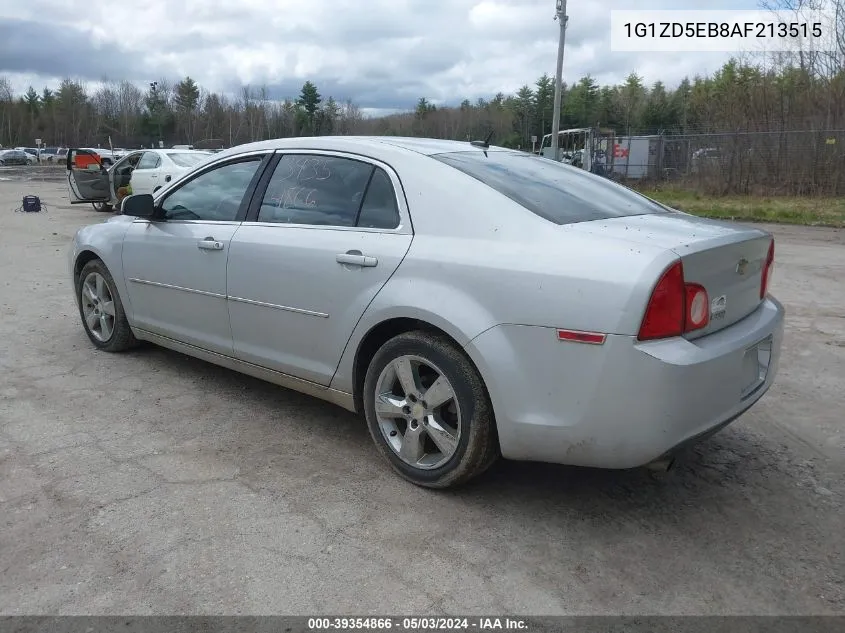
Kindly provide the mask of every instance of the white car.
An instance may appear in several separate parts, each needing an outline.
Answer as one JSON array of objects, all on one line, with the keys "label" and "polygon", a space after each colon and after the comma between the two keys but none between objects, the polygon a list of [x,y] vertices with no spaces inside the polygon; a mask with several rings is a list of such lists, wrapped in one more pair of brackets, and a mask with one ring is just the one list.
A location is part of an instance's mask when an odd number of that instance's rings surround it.
[{"label": "white car", "polygon": [[56,160],[59,149],[61,149],[56,146],[49,146],[43,147],[40,151],[40,156],[41,162],[47,163],[51,163]]},{"label": "white car", "polygon": [[154,193],[163,186],[207,160],[213,153],[205,151],[164,149],[150,149],[130,152],[109,166],[105,160],[99,161],[102,169],[81,168],[76,165],[78,156],[99,156],[98,150],[84,148],[68,150],[67,171],[67,180],[71,204],[84,203],[91,203],[97,211],[109,211],[118,206],[123,197],[121,188],[130,186],[132,193]]}]

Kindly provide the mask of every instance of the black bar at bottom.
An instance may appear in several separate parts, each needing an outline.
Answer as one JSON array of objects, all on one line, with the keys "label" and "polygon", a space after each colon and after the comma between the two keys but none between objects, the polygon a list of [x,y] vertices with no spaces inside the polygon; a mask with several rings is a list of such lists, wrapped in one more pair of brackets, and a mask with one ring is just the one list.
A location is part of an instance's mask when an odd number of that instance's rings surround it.
[{"label": "black bar at bottom", "polygon": [[441,631],[510,631],[528,633],[764,633],[842,633],[845,629],[845,616],[582,616],[560,617],[504,616],[329,616],[5,616],[0,616],[0,633],[314,633],[332,631],[356,631],[360,633],[387,631],[415,633]]}]

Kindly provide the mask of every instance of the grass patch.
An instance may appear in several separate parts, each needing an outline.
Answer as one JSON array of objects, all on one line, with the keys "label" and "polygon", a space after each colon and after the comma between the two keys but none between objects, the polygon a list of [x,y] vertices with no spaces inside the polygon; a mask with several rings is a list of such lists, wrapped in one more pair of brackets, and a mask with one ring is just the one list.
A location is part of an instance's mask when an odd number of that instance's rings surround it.
[{"label": "grass patch", "polygon": [[823,197],[800,197],[794,196],[774,197],[752,196],[708,196],[684,190],[643,188],[642,193],[666,205],[691,214],[712,218],[745,221],[840,227],[845,227],[845,198]]}]

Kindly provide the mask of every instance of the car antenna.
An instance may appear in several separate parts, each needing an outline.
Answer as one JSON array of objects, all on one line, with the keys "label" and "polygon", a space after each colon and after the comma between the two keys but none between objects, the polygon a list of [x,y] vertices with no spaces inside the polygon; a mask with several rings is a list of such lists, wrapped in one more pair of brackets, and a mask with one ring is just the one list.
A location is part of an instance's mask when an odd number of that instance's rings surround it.
[{"label": "car antenna", "polygon": [[490,147],[489,144],[494,134],[494,130],[490,130],[490,131],[485,140],[474,140],[469,143],[473,146],[482,148],[486,149]]}]

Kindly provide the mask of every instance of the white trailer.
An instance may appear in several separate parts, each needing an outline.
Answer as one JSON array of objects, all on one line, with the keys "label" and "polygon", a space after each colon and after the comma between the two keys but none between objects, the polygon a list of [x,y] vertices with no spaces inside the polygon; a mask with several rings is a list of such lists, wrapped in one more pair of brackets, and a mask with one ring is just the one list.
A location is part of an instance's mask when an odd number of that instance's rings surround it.
[{"label": "white trailer", "polygon": [[638,180],[656,177],[659,164],[659,157],[661,142],[661,136],[630,136],[617,138],[613,145],[611,161],[611,172],[620,178]]},{"label": "white trailer", "polygon": [[[604,175],[609,175],[621,179],[633,179],[638,180],[658,176],[662,136],[634,136],[616,137],[612,131],[595,128],[575,128],[560,131],[559,135],[560,161]],[[551,133],[543,136],[538,154],[544,157],[554,159],[551,148]]]},{"label": "white trailer", "polygon": [[[559,131],[559,161],[598,173],[606,173],[608,165],[608,153],[612,143],[612,132],[609,136],[596,128],[574,128]],[[541,156],[554,160],[551,145],[551,134],[545,134],[542,140],[539,152]]]}]

